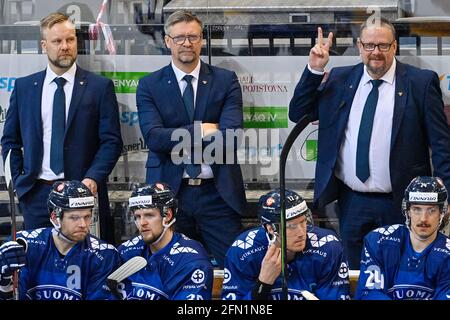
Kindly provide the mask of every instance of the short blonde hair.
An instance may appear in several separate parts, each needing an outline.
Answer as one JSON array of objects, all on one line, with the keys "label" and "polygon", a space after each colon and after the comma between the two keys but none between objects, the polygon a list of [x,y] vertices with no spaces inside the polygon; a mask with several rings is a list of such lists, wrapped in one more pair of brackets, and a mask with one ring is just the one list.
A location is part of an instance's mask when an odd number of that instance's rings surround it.
[{"label": "short blonde hair", "polygon": [[68,21],[70,22],[69,17],[69,16],[59,12],[53,12],[48,15],[42,19],[40,21],[40,28],[41,38],[43,39],[45,38],[44,31],[51,28],[56,24],[62,23]]},{"label": "short blonde hair", "polygon": [[185,22],[188,23],[194,21],[198,23],[202,31],[203,27],[202,22],[198,16],[193,13],[189,11],[183,10],[178,10],[180,11],[176,11],[169,16],[165,23],[164,27],[164,31],[167,36],[168,36],[170,27],[171,27],[176,24],[181,22]]}]

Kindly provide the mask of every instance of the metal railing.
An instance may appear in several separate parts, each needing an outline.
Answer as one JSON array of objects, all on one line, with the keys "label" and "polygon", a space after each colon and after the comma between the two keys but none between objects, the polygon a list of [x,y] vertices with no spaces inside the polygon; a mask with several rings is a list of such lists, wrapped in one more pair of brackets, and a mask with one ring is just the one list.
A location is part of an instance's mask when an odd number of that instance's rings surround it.
[{"label": "metal railing", "polygon": [[[317,36],[317,27],[321,26],[325,32],[333,31],[335,38],[331,54],[336,55],[358,55],[355,45],[359,34],[359,23],[307,24],[292,24],[224,25],[206,25],[204,31],[205,44],[202,50],[202,54],[210,57],[217,56],[276,56],[307,55]],[[401,54],[403,50],[407,50],[409,54],[422,55],[425,50],[435,55],[450,55],[450,23],[445,21],[435,22],[414,22],[394,23],[397,31],[397,39],[399,44],[397,53]],[[114,37],[118,55],[134,55],[138,54],[161,55],[166,55],[170,54],[163,41],[163,25],[111,25],[111,29]],[[0,26],[0,53],[41,53],[39,27],[35,25],[4,25]],[[97,40],[89,40],[88,25],[81,25],[77,30],[79,49],[79,54],[108,54],[100,32]]]}]

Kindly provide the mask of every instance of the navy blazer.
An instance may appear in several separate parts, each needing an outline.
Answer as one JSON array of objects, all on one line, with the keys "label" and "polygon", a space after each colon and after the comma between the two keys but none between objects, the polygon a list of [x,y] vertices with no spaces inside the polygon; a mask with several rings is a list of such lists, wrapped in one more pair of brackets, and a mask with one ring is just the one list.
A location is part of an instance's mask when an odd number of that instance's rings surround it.
[{"label": "navy blazer", "polygon": [[[406,187],[414,177],[422,175],[432,175],[429,147],[432,152],[432,160],[434,175],[442,178],[448,191],[450,188],[450,132],[444,111],[439,79],[435,72],[418,68],[410,65],[397,62],[396,69],[395,100],[391,141],[390,161],[389,167],[394,200],[399,207]],[[319,120],[318,155],[315,176],[315,204],[320,207],[336,199],[339,185],[334,175],[335,166],[349,116],[351,105],[363,73],[363,63],[352,66],[339,67],[332,69],[327,80],[322,82],[323,76],[315,75],[306,68],[295,90],[289,109],[289,118],[296,123],[304,114],[309,114],[313,120]]]},{"label": "navy blazer", "polygon": [[[175,164],[170,157],[179,141],[171,141],[171,136],[175,129],[184,128],[190,133],[192,146],[194,142],[194,125],[190,120],[185,109],[178,83],[171,64],[140,79],[136,95],[139,120],[141,131],[149,150],[149,154],[146,165],[147,169],[147,183],[153,183],[159,181],[168,183],[174,191],[178,194],[185,166],[184,164]],[[235,73],[231,71],[201,63],[197,92],[194,121],[199,121],[219,124],[219,129],[224,133],[226,129],[238,129],[243,127],[243,116],[241,87]],[[246,201],[241,170],[236,160],[235,147],[232,156],[235,160],[234,164],[211,164],[215,185],[219,193],[229,206],[242,215],[246,206]],[[203,141],[202,149],[206,147],[208,143]]]},{"label": "navy blazer", "polygon": [[[106,183],[108,176],[113,169],[121,153],[122,143],[118,109],[118,105],[112,81],[77,67],[73,92],[66,125],[64,141],[64,175],[66,180],[81,180],[87,177],[96,181],[98,185],[99,198],[107,196]],[[43,131],[41,113],[41,105],[42,89],[46,72],[45,70],[16,80],[14,89],[11,96],[1,141],[3,160],[11,149],[11,171],[16,191],[19,199],[31,189],[35,183],[42,166],[43,154]]]}]

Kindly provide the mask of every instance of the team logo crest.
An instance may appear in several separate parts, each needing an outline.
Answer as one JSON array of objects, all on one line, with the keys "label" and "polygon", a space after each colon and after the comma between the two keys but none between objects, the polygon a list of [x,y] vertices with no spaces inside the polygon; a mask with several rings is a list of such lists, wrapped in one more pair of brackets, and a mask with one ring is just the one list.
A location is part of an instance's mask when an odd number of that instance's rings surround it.
[{"label": "team logo crest", "polygon": [[160,190],[164,190],[165,189],[163,185],[160,183],[156,183],[156,187]]},{"label": "team logo crest", "polygon": [[345,279],[348,277],[349,273],[348,267],[346,263],[344,262],[342,262],[339,269],[338,275],[340,278]]},{"label": "team logo crest", "polygon": [[268,206],[272,206],[272,205],[275,201],[275,199],[271,197],[269,197],[266,201],[266,205]]},{"label": "team logo crest", "polygon": [[202,270],[198,269],[197,269],[192,273],[191,278],[191,279],[195,284],[199,284],[202,283],[205,279],[205,274]]},{"label": "team logo crest", "polygon": [[224,284],[228,283],[231,279],[231,275],[230,271],[226,268],[224,268],[224,275],[223,284]]},{"label": "team logo crest", "polygon": [[60,192],[64,189],[65,184],[64,186],[64,183],[62,183],[58,185],[56,189],[59,193]]}]

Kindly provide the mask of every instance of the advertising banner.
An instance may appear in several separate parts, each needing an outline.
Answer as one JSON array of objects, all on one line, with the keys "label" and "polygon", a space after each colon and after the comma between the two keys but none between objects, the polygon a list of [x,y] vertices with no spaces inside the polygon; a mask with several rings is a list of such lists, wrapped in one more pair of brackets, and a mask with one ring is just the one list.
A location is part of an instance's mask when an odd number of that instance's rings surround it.
[{"label": "advertising banner", "polygon": [[[296,85],[307,63],[308,56],[254,56],[252,57],[213,57],[211,64],[235,71],[242,86],[244,107],[243,111],[245,131],[244,142],[239,148],[238,157],[242,167],[245,181],[271,182],[278,180],[278,159],[285,140],[294,125],[288,118],[288,106]],[[143,182],[145,178],[145,162],[148,151],[140,132],[135,95],[139,79],[144,76],[170,63],[170,56],[99,56],[90,55],[78,57],[79,66],[109,78],[113,81],[119,104],[122,135],[124,141],[123,154],[111,177],[114,181],[130,181]],[[46,56],[36,54],[8,55],[0,55],[0,134],[2,133],[10,96],[14,86],[15,79],[45,69],[47,62]],[[314,178],[315,161],[317,154],[317,131],[318,125],[313,123],[299,137],[292,148],[286,167],[286,178],[291,179],[310,179]],[[419,67],[433,70],[437,72],[441,81],[444,102],[450,109],[450,64],[448,56],[400,56],[399,60]],[[359,57],[351,56],[331,57],[328,68],[359,63]]]}]

